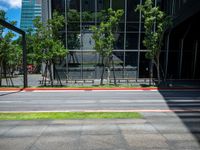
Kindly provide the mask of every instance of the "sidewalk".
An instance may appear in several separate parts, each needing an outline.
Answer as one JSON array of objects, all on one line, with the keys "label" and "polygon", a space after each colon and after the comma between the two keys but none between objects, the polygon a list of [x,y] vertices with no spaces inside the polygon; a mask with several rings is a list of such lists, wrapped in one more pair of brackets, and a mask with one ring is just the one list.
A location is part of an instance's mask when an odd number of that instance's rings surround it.
[{"label": "sidewalk", "polygon": [[150,113],[143,113],[145,119],[137,119],[133,120],[127,119],[120,119],[88,120],[65,120],[33,121],[0,121],[0,148],[4,150],[21,150],[25,149],[34,150],[38,149],[47,150],[61,150],[65,149],[72,150],[147,150],[145,149],[152,150],[199,150],[200,148],[198,140],[200,139],[199,130],[200,132],[199,120],[190,120],[191,126],[189,130],[174,113],[158,113],[154,114]]},{"label": "sidewalk", "polygon": [[[95,85],[92,83],[78,83],[74,84],[70,83],[66,83],[66,81],[62,80],[62,83],[64,87],[66,87],[68,88],[56,87],[57,83],[57,81],[54,82],[55,87],[51,87],[49,86],[40,88],[41,84],[40,84],[39,80],[42,80],[42,76],[39,74],[29,74],[28,77],[28,84],[30,88],[22,89],[24,88],[11,88],[13,87],[7,88],[1,88],[0,86],[0,91],[5,90],[15,90],[13,91],[20,90],[28,91],[39,90],[174,90],[184,90],[200,89],[200,80],[169,80],[164,83],[161,83],[161,84],[160,88],[153,87],[149,87],[149,84],[148,79],[138,79],[137,82],[129,83],[122,83],[118,85],[122,85],[126,86],[123,88],[119,87],[109,88],[100,88]],[[15,86],[19,86],[23,87],[23,76],[17,76],[19,77],[15,78],[12,79]],[[5,86],[7,85],[5,79],[3,79],[2,85]],[[132,86],[134,87],[132,89],[131,85]],[[32,87],[36,87],[37,88],[32,88]],[[127,87],[128,86],[129,86],[131,87]]]}]

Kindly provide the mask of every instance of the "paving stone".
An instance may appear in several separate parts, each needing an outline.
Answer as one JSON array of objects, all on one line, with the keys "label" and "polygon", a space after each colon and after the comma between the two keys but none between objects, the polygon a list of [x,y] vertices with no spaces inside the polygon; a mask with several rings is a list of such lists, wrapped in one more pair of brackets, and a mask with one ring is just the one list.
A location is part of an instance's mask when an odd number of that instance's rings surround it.
[{"label": "paving stone", "polygon": [[24,150],[31,145],[32,145],[32,143],[38,138],[34,137],[16,137],[18,138],[14,137],[16,138],[0,138],[0,150]]},{"label": "paving stone", "polygon": [[132,133],[130,132],[139,133],[157,133],[156,129],[151,125],[146,123],[144,124],[132,124],[118,125],[120,129],[121,129],[124,134],[127,133]]},{"label": "paving stone", "polygon": [[85,135],[115,135],[120,133],[118,133],[118,129],[117,125],[103,124],[105,125],[84,125],[82,129],[82,133],[80,134]]},{"label": "paving stone", "polygon": [[46,127],[47,126],[17,126],[13,128],[12,129],[7,131],[4,135],[4,137],[11,137],[15,138],[20,137],[33,137],[40,136],[40,135]]},{"label": "paving stone", "polygon": [[81,135],[80,144],[80,149],[89,150],[94,150],[92,149],[98,150],[102,149],[103,150],[126,150],[128,149],[127,145],[128,147],[127,143],[124,143],[121,139],[119,135],[83,135],[82,137]]},{"label": "paving stone", "polygon": [[9,126],[0,126],[0,136],[1,136],[7,132],[11,129],[13,128]]},{"label": "paving stone", "polygon": [[76,125],[72,126],[68,125],[49,125],[43,133],[44,136],[62,136],[74,134],[80,134],[82,127],[82,125]]},{"label": "paving stone", "polygon": [[150,149],[148,148],[157,149],[168,149],[169,147],[169,146],[166,141],[166,140],[162,135],[156,134],[136,134],[132,133],[134,134],[124,134],[124,136],[127,142],[131,148],[143,148]]},{"label": "paving stone", "polygon": [[77,143],[79,137],[70,135],[71,136],[43,136],[38,139],[30,148],[29,146],[29,150],[77,150],[78,148],[79,143]]}]

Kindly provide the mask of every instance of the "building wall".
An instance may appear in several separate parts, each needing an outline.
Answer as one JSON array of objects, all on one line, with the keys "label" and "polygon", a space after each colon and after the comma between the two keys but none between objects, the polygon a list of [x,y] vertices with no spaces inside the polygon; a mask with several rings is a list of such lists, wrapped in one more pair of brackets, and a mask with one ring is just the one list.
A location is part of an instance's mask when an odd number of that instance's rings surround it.
[{"label": "building wall", "polygon": [[35,27],[33,25],[33,21],[36,16],[41,16],[41,0],[22,0],[22,6],[21,15],[21,19],[20,28],[25,31],[26,31],[30,28],[31,28]]},{"label": "building wall", "polygon": [[100,57],[95,51],[93,47],[95,43],[91,37],[92,33],[89,29],[91,25],[96,25],[100,23],[100,12],[111,7],[115,10],[120,9],[124,9],[124,14],[122,17],[116,33],[116,41],[115,46],[113,51],[113,55],[115,67],[115,73],[118,78],[129,78],[148,77],[148,71],[149,61],[145,57],[145,52],[147,51],[142,44],[142,40],[144,36],[144,32],[142,27],[141,27],[139,13],[134,11],[138,3],[142,3],[142,0],[60,0],[59,2],[56,0],[51,0],[52,6],[51,4],[52,11],[56,10],[62,13],[65,17],[67,25],[63,30],[62,34],[66,47],[69,49],[70,53],[68,56],[66,61],[61,63],[58,68],[58,71],[64,71],[72,78],[100,78],[100,69],[98,65],[100,64]]},{"label": "building wall", "polygon": [[[70,79],[79,78],[100,78],[100,74],[101,70],[99,66],[100,62],[100,57],[93,48],[94,43],[92,39],[91,40],[92,32],[88,29],[92,25],[98,25],[100,22],[100,12],[111,7],[115,10],[119,9],[123,9],[125,13],[121,19],[116,35],[116,41],[113,53],[115,67],[115,71],[117,78],[144,78],[149,77],[149,61],[145,57],[146,50],[142,43],[144,36],[143,22],[140,13],[134,11],[137,5],[143,3],[145,0],[59,0],[61,1],[51,0],[51,11],[52,13],[55,9],[65,16],[67,26],[64,27],[62,33],[63,41],[65,45],[69,50],[69,54],[64,61],[59,63],[57,67],[58,72],[63,75],[67,75]],[[168,79],[199,79],[200,77],[198,69],[199,65],[199,36],[188,36],[194,33],[199,33],[198,26],[195,20],[199,20],[199,8],[197,4],[199,0],[173,0],[169,1],[161,0],[155,0],[155,5],[158,5],[170,15],[174,18],[174,23],[172,29],[166,33],[165,42],[161,52],[161,78],[165,74]],[[192,22],[191,28],[187,31],[188,27],[191,23]],[[190,8],[190,10],[186,9]]]},{"label": "building wall", "polygon": [[[199,37],[200,30],[199,28],[200,24],[198,20],[199,20],[200,16],[200,1],[198,0],[178,0],[176,1],[164,1],[163,5],[163,9],[170,15],[173,17],[173,25],[171,29],[166,36],[165,50],[166,50],[164,54],[165,66],[165,70],[167,77],[167,78],[184,79],[200,79],[200,73],[199,69],[200,65],[200,35]],[[168,39],[167,41],[167,37],[169,37]]]}]

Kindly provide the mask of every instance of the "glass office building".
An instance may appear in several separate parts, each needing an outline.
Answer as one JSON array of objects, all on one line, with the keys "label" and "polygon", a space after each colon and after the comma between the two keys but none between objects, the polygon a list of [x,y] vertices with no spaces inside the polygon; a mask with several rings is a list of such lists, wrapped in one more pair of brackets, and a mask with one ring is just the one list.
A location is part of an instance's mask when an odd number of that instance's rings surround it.
[{"label": "glass office building", "polygon": [[[98,25],[101,20],[101,11],[110,8],[115,10],[122,9],[124,10],[124,14],[121,18],[120,23],[116,32],[115,35],[116,40],[113,52],[114,66],[115,73],[117,78],[145,78],[149,77],[149,60],[145,58],[145,54],[148,50],[143,46],[144,32],[143,21],[140,13],[135,11],[137,4],[142,4],[145,0],[48,0],[48,6],[43,5],[43,10],[49,10],[43,14],[51,13],[55,10],[59,11],[65,16],[66,24],[61,33],[63,38],[62,39],[65,45],[69,49],[69,53],[64,61],[58,61],[59,64],[56,69],[62,74],[61,72],[65,72],[72,79],[78,78],[79,79],[85,79],[90,78],[95,79],[100,77],[101,68],[99,67],[100,61],[100,57],[93,48],[94,43],[90,29],[91,25]],[[175,37],[173,39],[171,35],[174,34],[185,21],[178,22],[176,16],[183,11],[184,6],[187,6],[188,0],[167,1],[161,0],[155,0],[153,4],[158,5],[170,15],[172,15],[177,23],[171,30],[166,32],[164,43],[161,54],[161,72],[166,75],[167,78],[199,78],[199,71],[197,71],[197,66],[199,66],[199,53],[198,38],[196,45],[196,50],[192,51],[189,56],[192,55],[195,59],[196,62],[190,62],[193,68],[193,73],[185,77],[185,71],[179,67],[185,68],[184,67],[188,61],[183,59],[184,55],[183,48],[181,53],[181,47],[176,48],[178,55],[174,55],[173,50],[172,51],[174,45],[179,44],[181,37]],[[179,62],[182,61],[182,65],[178,64],[179,69],[179,76],[175,73],[178,69],[174,67]],[[172,44],[172,40],[178,40],[176,44]],[[193,5],[199,1],[197,0],[192,0],[195,1]],[[188,18],[184,18],[183,20],[188,20]],[[196,12],[198,15],[199,8]],[[193,45],[189,48],[192,49]],[[51,17],[51,14],[47,16]],[[196,14],[192,14],[193,17]]]},{"label": "glass office building", "polygon": [[162,9],[166,11],[170,15],[173,17],[173,26],[170,31],[166,34],[165,42],[165,46],[163,49],[163,57],[162,57],[164,72],[166,72],[167,78],[178,79],[200,79],[200,33],[200,24],[198,20],[200,19],[200,0],[187,0],[165,1],[163,0],[162,5]]},{"label": "glass office building", "polygon": [[34,28],[33,23],[34,18],[37,16],[41,16],[41,0],[22,0],[21,18],[20,28],[25,31],[26,31],[30,28]]}]

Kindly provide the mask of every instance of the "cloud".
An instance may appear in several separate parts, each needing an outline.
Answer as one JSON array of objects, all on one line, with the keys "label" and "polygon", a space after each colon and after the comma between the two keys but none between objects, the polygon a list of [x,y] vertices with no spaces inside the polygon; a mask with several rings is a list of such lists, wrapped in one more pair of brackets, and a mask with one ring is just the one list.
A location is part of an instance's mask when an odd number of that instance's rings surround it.
[{"label": "cloud", "polygon": [[0,0],[0,4],[1,2],[4,7],[13,8],[21,8],[22,0]]}]

